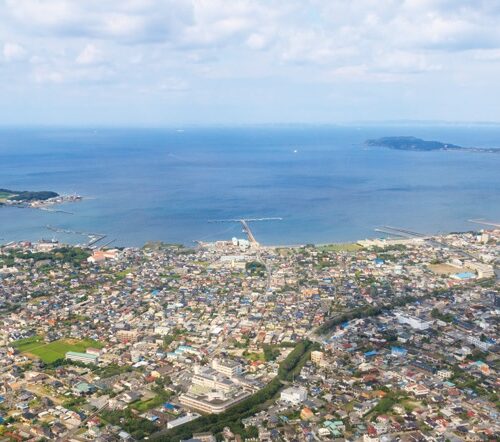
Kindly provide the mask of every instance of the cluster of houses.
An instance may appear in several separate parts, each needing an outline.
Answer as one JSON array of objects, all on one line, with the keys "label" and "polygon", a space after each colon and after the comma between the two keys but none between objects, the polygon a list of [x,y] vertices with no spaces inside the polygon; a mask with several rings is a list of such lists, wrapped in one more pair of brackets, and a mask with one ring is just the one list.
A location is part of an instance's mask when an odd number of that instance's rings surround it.
[{"label": "cluster of houses", "polygon": [[[290,384],[286,385],[268,408],[242,421],[247,439],[262,440],[446,440],[491,440],[498,436],[497,388],[499,292],[494,270],[498,258],[500,235],[498,231],[455,234],[434,238],[368,242],[357,248],[307,246],[290,248],[242,247],[239,241],[219,242],[193,249],[154,243],[139,249],[88,250],[88,256],[76,264],[49,253],[62,245],[19,243],[0,246],[0,431],[20,439],[115,440],[137,439],[180,426],[204,414],[220,414],[259,391],[278,374],[279,365],[298,342],[309,339],[321,345]],[[355,311],[367,312],[372,306],[375,313],[348,318],[318,333],[318,328],[330,319]],[[244,437],[228,426],[221,435],[228,441]],[[213,440],[215,433],[192,436],[198,440]],[[37,346],[23,347],[20,343],[36,338]],[[89,345],[82,351],[85,342],[100,342],[99,349]]]}]

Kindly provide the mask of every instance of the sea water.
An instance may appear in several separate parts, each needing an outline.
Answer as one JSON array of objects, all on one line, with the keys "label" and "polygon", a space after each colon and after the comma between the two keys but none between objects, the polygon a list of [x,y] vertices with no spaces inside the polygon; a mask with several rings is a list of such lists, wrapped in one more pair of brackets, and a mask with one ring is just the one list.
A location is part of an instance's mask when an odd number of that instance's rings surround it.
[{"label": "sea water", "polygon": [[430,152],[401,151],[363,146],[366,139],[383,136],[409,135],[472,147],[500,147],[500,126],[357,126],[295,126],[141,129],[86,128],[0,128],[0,188],[19,190],[52,190],[62,194],[76,193],[84,197],[83,201],[55,207],[72,213],[58,213],[32,209],[0,208],[0,242],[56,237],[65,242],[82,243],[88,240],[84,235],[55,233],[46,226],[105,235],[114,245],[140,246],[151,239],[190,245],[195,240],[209,241],[245,236],[238,223],[208,223],[217,219],[281,217],[281,221],[252,222],[251,227],[258,241],[264,244],[293,244],[343,242],[380,236],[374,229],[385,224],[430,233],[481,229],[480,225],[467,222],[471,217],[500,222],[500,154],[444,151]]}]

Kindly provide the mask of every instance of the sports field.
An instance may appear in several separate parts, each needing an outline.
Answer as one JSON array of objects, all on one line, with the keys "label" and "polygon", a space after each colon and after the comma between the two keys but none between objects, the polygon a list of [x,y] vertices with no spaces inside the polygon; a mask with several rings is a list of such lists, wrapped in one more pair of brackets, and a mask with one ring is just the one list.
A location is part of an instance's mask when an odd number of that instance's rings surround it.
[{"label": "sports field", "polygon": [[358,244],[354,243],[331,243],[333,244],[320,245],[316,247],[321,251],[328,252],[355,252],[361,250],[363,247]]},{"label": "sports field", "polygon": [[104,347],[102,343],[89,339],[84,339],[80,340],[76,339],[62,339],[48,343],[45,343],[42,337],[36,336],[34,337],[20,340],[13,343],[13,346],[21,352],[27,355],[36,357],[47,363],[51,363],[58,359],[63,359],[68,351],[84,352],[88,347],[100,348]]}]

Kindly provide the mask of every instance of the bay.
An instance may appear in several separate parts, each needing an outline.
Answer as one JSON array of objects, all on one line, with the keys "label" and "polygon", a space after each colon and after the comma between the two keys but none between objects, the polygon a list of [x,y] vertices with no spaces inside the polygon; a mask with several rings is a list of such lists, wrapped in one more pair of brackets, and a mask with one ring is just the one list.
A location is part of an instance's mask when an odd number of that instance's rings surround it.
[{"label": "bay", "polygon": [[73,214],[53,213],[31,209],[0,208],[0,237],[2,242],[56,237],[65,242],[82,242],[86,238],[76,235],[54,234],[46,225],[78,231],[103,233],[116,240],[115,245],[140,246],[151,239],[190,245],[196,240],[210,241],[244,236],[238,223],[211,224],[208,219],[283,217],[282,221],[255,222],[250,225],[256,237],[263,244],[295,244],[341,242],[379,236],[373,228],[389,225],[430,233],[477,229],[482,227],[466,221],[472,217],[500,221],[500,154],[462,152],[412,152],[364,147],[365,139],[384,136],[409,135],[466,146],[483,147],[500,147],[500,126],[379,126],[362,126],[307,126],[138,129],[106,128],[0,128],[0,187],[21,190],[53,190],[59,193],[78,193],[86,198],[81,202],[59,206]]}]

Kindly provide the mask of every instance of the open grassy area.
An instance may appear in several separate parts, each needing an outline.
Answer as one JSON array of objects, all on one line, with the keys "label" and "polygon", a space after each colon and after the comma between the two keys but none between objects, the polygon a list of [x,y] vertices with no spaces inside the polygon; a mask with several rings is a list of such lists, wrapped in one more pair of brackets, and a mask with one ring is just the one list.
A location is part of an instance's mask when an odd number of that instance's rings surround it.
[{"label": "open grassy area", "polygon": [[335,244],[330,244],[318,246],[317,248],[322,251],[331,252],[339,252],[343,251],[348,252],[354,252],[362,249],[362,246],[359,245],[355,243],[333,243]]},{"label": "open grassy area", "polygon": [[265,357],[264,353],[257,353],[253,352],[245,355],[243,356],[247,359],[251,361],[265,361]]},{"label": "open grassy area", "polygon": [[472,270],[465,267],[461,267],[453,266],[445,263],[441,263],[439,264],[431,264],[427,267],[434,273],[440,275],[449,275],[458,273],[471,271]]},{"label": "open grassy area", "polygon": [[0,190],[0,200],[4,199],[4,200],[9,198],[14,195],[13,193],[2,191],[4,190]]},{"label": "open grassy area", "polygon": [[126,275],[133,272],[132,269],[128,268],[122,271],[118,272],[115,273],[115,277],[117,280],[121,280],[125,279]]},{"label": "open grassy area", "polygon": [[58,359],[63,359],[68,351],[84,352],[88,347],[100,348],[104,347],[102,343],[89,339],[78,340],[76,339],[63,339],[51,342],[52,343],[45,343],[42,337],[36,336],[34,337],[20,340],[13,343],[14,347],[24,354],[40,358],[43,362],[50,363],[55,361]]},{"label": "open grassy area", "polygon": [[144,412],[149,410],[160,406],[164,403],[168,401],[173,394],[160,389],[154,397],[147,400],[138,401],[133,404],[132,403],[132,407],[140,412]]}]

